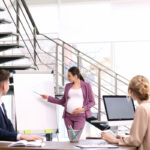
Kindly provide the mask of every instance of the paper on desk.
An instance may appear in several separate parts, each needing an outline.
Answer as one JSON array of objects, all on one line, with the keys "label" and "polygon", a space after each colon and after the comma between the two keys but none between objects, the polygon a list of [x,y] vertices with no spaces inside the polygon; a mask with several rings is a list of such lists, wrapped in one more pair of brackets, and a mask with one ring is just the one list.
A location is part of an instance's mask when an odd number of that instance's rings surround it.
[{"label": "paper on desk", "polygon": [[21,141],[14,142],[7,146],[10,147],[43,147],[44,145],[45,144],[41,141],[40,140],[29,142],[25,140],[19,140]]}]

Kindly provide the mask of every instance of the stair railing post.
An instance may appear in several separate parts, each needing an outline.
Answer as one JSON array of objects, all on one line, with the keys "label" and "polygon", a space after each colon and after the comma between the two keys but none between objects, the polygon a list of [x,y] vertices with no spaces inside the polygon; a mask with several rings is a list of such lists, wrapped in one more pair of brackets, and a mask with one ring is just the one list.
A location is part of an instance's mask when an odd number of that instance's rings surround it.
[{"label": "stair railing post", "polygon": [[[19,4],[18,5],[19,1],[17,0],[16,1],[16,13],[17,11],[16,16],[16,33],[19,35],[19,26],[20,28],[19,21],[19,17],[20,13]],[[20,36],[16,36],[16,40],[18,45],[20,40],[19,37]]]},{"label": "stair railing post", "polygon": [[101,121],[101,71],[102,70],[98,69],[98,120]]},{"label": "stair railing post", "polygon": [[57,95],[59,91],[58,84],[58,44],[56,44],[56,93]]},{"label": "stair railing post", "polygon": [[65,69],[64,64],[65,66],[64,57],[65,47],[65,43],[63,41],[62,52],[62,83],[63,87],[65,83],[64,84],[65,80],[65,76],[64,78],[65,73],[64,72]]},{"label": "stair railing post", "polygon": [[77,66],[80,70],[80,53],[81,52],[77,51]]},{"label": "stair railing post", "polygon": [[33,38],[34,52],[34,65],[37,66],[36,59],[37,55],[36,48],[36,34],[37,30],[36,32],[36,27],[34,27],[33,32]]},{"label": "stair railing post", "polygon": [[117,76],[118,78],[117,73],[115,73],[115,95],[119,94],[118,93],[117,88],[118,90],[118,85],[117,78]]}]

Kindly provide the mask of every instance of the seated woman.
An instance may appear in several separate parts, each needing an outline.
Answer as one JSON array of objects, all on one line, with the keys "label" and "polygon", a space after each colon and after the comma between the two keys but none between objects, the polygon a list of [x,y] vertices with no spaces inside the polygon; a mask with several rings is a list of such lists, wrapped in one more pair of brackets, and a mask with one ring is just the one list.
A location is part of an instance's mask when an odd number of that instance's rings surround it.
[{"label": "seated woman", "polygon": [[139,76],[136,76],[130,81],[128,89],[128,92],[132,99],[137,101],[139,105],[136,109],[136,110],[132,126],[130,131],[130,135],[128,137],[124,137],[119,135],[117,135],[117,138],[115,138],[108,133],[104,132],[102,132],[101,136],[103,137],[101,138],[112,144],[115,144],[127,146],[134,146],[138,147],[139,150],[150,150],[150,102],[149,98],[150,88],[150,84],[148,80],[148,79],[143,76],[137,75]]}]

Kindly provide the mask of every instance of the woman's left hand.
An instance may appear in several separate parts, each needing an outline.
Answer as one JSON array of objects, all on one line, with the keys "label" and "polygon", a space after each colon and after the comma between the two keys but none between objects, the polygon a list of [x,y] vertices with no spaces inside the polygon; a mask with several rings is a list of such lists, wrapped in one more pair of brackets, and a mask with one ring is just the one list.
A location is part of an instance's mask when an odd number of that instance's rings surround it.
[{"label": "woman's left hand", "polygon": [[83,112],[84,112],[84,108],[77,108],[71,113],[74,114],[79,114]]},{"label": "woman's left hand", "polygon": [[111,134],[104,132],[102,132],[101,135],[102,139],[108,142],[109,143],[114,144],[118,144],[118,139],[114,138]]}]

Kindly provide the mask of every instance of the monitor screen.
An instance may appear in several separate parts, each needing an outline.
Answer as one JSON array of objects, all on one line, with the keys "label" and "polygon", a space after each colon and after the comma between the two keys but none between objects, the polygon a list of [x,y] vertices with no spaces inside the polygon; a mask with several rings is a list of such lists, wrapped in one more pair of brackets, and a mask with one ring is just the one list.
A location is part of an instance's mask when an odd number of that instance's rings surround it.
[{"label": "monitor screen", "polygon": [[128,100],[126,97],[127,96],[103,96],[104,104],[107,116],[108,121],[112,121],[125,120],[133,120],[134,116],[135,109],[134,104],[132,99]]}]

